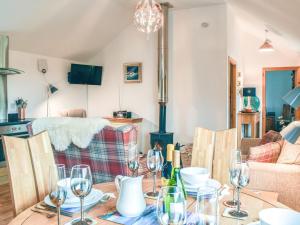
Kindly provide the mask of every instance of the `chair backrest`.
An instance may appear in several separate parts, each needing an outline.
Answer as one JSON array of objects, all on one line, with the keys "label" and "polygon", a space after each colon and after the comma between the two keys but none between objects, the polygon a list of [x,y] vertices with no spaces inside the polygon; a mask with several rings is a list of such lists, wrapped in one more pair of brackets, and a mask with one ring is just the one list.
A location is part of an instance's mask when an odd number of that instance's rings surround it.
[{"label": "chair backrest", "polygon": [[33,167],[34,170],[36,186],[38,198],[39,201],[42,201],[44,198],[49,192],[49,169],[50,165],[54,165],[55,163],[53,152],[49,136],[47,131],[45,131],[40,133],[29,138],[28,137],[28,142],[31,154]]},{"label": "chair backrest", "polygon": [[215,136],[215,132],[204,128],[195,128],[194,143],[193,141],[192,159],[191,166],[198,167],[203,167],[208,169],[211,175],[212,173],[213,159]]},{"label": "chair backrest", "polygon": [[234,128],[233,129],[218,131],[215,132],[215,137],[213,166],[213,170],[212,177],[217,180],[222,184],[229,184],[229,169],[231,154],[234,149],[237,149],[237,130],[238,129]]},{"label": "chair backrest", "polygon": [[19,213],[38,202],[37,194],[36,190],[34,174],[30,152],[27,140],[20,138],[5,136],[3,136],[3,144],[7,163],[9,174],[10,188],[13,205],[15,215],[19,214]]}]

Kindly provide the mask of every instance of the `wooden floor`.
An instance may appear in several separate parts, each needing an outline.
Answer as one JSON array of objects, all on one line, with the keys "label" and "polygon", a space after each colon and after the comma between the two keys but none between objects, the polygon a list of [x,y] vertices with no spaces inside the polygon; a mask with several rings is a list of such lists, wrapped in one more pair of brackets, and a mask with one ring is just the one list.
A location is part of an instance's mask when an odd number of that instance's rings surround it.
[{"label": "wooden floor", "polygon": [[6,225],[12,220],[13,216],[12,206],[11,199],[10,195],[9,184],[4,184],[0,185],[0,225]]}]

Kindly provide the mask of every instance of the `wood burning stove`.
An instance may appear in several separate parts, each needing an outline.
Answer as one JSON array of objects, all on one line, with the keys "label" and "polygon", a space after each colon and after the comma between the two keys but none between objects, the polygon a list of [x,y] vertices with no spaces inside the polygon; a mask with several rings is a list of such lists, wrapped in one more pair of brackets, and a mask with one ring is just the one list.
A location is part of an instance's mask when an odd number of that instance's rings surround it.
[{"label": "wood burning stove", "polygon": [[173,143],[173,133],[166,132],[166,107],[168,100],[168,11],[172,6],[168,3],[162,3],[161,5],[163,13],[163,24],[161,28],[158,32],[158,91],[159,113],[159,131],[150,133],[150,141],[152,149],[157,142],[162,148],[162,153],[164,158],[166,158],[166,148],[167,144]]}]

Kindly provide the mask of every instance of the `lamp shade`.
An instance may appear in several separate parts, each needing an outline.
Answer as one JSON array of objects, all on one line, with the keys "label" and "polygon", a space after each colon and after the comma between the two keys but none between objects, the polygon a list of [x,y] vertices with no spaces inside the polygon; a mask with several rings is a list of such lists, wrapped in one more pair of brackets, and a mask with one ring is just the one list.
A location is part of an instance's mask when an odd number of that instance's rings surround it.
[{"label": "lamp shade", "polygon": [[57,90],[59,89],[54,86],[50,84],[49,83],[48,89],[51,94],[56,93],[54,92],[59,91]]},{"label": "lamp shade", "polygon": [[287,103],[294,108],[296,108],[300,106],[300,87],[297,87],[293,89],[286,94],[282,99]]},{"label": "lamp shade", "polygon": [[285,128],[280,132],[283,138],[289,142],[294,144],[295,143],[297,142],[300,136],[300,121],[294,121],[291,123]]},{"label": "lamp shade", "polygon": [[270,40],[266,39],[264,43],[260,46],[259,51],[262,52],[273,52],[274,50],[273,46],[271,44]]},{"label": "lamp shade", "polygon": [[248,97],[248,96],[252,97],[256,96],[256,88],[254,87],[245,87],[247,88],[243,88],[243,97]]}]

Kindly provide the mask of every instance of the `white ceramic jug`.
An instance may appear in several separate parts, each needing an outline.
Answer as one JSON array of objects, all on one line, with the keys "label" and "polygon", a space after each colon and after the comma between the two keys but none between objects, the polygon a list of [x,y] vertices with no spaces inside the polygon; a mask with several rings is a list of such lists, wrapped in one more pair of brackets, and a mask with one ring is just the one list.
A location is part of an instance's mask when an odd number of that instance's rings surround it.
[{"label": "white ceramic jug", "polygon": [[141,215],[144,211],[146,207],[146,203],[144,197],[144,195],[142,189],[142,184],[143,176],[135,177],[130,177],[118,175],[115,179],[116,188],[119,193],[119,195],[116,206],[117,211],[123,216],[128,217],[136,217]]}]

